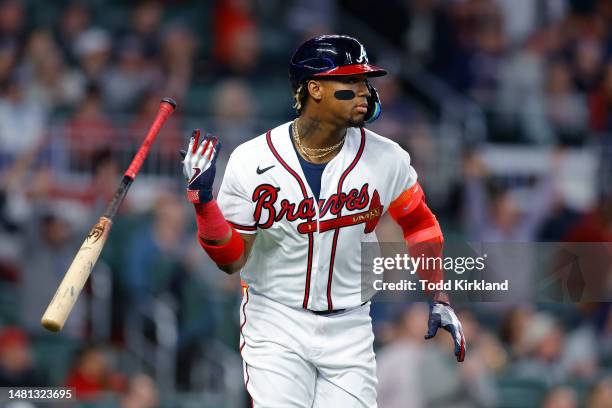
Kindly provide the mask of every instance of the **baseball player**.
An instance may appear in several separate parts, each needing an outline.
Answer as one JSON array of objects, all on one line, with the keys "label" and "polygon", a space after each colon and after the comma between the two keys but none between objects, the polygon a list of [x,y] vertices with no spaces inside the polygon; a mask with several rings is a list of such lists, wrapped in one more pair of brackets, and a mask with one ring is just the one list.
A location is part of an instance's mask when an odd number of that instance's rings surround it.
[{"label": "baseball player", "polygon": [[[240,272],[246,286],[240,310],[240,350],[243,360],[245,386],[255,407],[375,407],[377,382],[369,301],[364,303],[361,297],[361,242],[377,242],[374,230],[379,217],[387,211],[401,227],[410,250],[434,256],[441,254],[443,238],[439,224],[427,206],[409,155],[397,144],[364,128],[364,123],[374,121],[382,111],[377,91],[367,79],[387,74],[384,70],[369,64],[365,49],[359,41],[347,36],[327,35],[308,40],[298,48],[291,60],[289,71],[298,117],[238,146],[230,156],[217,199],[212,194],[215,166],[221,145],[217,137],[200,135],[198,130],[194,131],[183,162],[189,200],[195,204],[199,243],[219,268],[228,273]],[[452,334],[457,361],[463,361],[466,349],[462,328],[444,292],[431,293],[429,329],[425,337],[432,338],[440,326]],[[440,270],[426,275],[429,281],[442,279]]]}]

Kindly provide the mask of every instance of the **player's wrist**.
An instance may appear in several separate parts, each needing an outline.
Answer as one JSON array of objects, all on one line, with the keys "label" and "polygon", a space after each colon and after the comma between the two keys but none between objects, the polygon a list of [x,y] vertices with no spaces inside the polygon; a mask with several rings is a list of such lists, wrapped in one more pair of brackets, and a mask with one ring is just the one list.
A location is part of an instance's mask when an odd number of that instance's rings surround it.
[{"label": "player's wrist", "polygon": [[432,298],[432,302],[437,303],[441,303],[446,305],[450,305],[450,300],[448,295],[449,294],[444,291],[437,291],[433,294]]},{"label": "player's wrist", "polygon": [[186,191],[186,196],[189,201],[194,204],[204,204],[212,201],[213,199],[212,189],[193,189],[188,187]]}]

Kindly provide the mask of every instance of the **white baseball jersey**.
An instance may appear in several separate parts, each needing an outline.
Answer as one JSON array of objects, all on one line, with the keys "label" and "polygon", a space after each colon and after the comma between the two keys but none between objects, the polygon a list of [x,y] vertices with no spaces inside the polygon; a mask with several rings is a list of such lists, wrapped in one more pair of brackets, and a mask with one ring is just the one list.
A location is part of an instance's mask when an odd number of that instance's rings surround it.
[{"label": "white baseball jersey", "polygon": [[391,202],[417,181],[417,175],[410,163],[410,156],[398,144],[363,128],[349,128],[345,141],[340,151],[326,166],[322,175],[320,196],[317,204],[304,175],[291,139],[290,121],[237,147],[230,156],[218,196],[218,203],[225,217],[236,230],[243,234],[257,233],[251,253],[241,272],[241,277],[252,290],[287,306],[315,310],[332,310],[356,307],[363,303],[361,296],[361,242],[377,242],[374,227]]}]

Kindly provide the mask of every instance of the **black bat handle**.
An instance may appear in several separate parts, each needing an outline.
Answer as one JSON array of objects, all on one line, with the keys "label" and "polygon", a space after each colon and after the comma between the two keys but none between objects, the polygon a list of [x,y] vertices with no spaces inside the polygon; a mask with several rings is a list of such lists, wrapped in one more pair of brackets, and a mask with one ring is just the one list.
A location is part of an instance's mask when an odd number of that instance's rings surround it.
[{"label": "black bat handle", "polygon": [[102,216],[112,220],[116,214],[128,191],[133,181],[131,177],[124,175],[117,190],[116,191],[112,199],[107,206]]}]

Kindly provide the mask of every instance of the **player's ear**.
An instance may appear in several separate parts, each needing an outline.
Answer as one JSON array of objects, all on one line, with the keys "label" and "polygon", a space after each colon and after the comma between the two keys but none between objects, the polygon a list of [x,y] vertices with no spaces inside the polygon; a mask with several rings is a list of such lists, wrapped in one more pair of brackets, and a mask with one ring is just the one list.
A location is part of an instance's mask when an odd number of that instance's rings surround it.
[{"label": "player's ear", "polygon": [[309,94],[314,100],[319,101],[322,99],[322,85],[320,81],[310,80],[307,84]]}]

